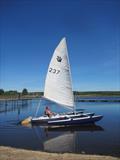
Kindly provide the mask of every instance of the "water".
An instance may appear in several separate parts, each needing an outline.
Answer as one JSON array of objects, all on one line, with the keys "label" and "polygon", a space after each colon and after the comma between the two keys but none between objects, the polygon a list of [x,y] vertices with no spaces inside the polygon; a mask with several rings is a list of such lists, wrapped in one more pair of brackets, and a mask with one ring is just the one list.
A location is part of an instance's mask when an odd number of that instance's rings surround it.
[{"label": "water", "polygon": [[[79,153],[94,154],[107,155],[120,156],[120,149],[119,151],[120,145],[120,103],[114,102],[76,102],[77,109],[84,109],[89,112],[94,112],[97,114],[101,114],[105,117],[101,121],[97,122],[95,126],[78,127],[60,128],[47,129],[43,127],[37,126],[21,126],[18,122],[25,118],[29,116],[33,116],[36,112],[39,101],[40,100],[36,99],[31,100],[9,101],[8,102],[0,101],[0,146],[9,146],[19,148],[34,150],[39,150],[51,152],[68,152]],[[48,105],[52,107],[52,111],[56,112],[67,111],[67,109],[59,107],[56,107],[56,104],[45,101],[41,101],[40,108],[38,114],[42,115],[44,111],[44,106]]]}]

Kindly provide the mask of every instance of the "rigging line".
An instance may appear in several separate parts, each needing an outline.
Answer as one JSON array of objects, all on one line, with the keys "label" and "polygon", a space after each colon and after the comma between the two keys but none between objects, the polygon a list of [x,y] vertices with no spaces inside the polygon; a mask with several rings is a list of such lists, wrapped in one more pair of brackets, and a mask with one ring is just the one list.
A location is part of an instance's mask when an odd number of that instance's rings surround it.
[{"label": "rigging line", "polygon": [[37,108],[35,114],[35,118],[37,116],[39,109],[41,101],[41,98],[37,106]]}]

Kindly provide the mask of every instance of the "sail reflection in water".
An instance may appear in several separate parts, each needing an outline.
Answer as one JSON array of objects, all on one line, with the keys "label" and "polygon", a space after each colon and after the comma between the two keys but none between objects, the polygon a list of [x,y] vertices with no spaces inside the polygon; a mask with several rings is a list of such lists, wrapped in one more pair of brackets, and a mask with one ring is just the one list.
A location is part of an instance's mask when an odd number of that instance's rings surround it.
[{"label": "sail reflection in water", "polygon": [[44,143],[44,149],[45,151],[54,152],[74,152],[74,140],[75,136],[74,138],[75,135],[72,133],[67,133],[69,134],[64,134],[55,138],[53,138],[49,140]]},{"label": "sail reflection in water", "polygon": [[[84,126],[64,127],[52,127],[44,128],[44,130],[46,137],[45,141],[43,141],[43,145],[44,151],[53,152],[60,152],[58,153],[65,152],[73,152],[71,153],[77,152],[77,148],[81,149],[81,143],[78,143],[79,138],[80,134],[80,132],[96,132],[105,130],[100,126],[94,125],[88,125],[86,126],[82,125]],[[36,133],[37,136],[41,143],[41,138],[39,130],[41,127],[32,126],[30,126],[34,128],[35,127]]]}]

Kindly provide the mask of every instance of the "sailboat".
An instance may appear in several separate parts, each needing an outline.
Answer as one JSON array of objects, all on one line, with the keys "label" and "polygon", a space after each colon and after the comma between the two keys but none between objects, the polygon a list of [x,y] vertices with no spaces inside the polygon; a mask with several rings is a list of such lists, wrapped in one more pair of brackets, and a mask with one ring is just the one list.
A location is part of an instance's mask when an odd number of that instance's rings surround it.
[{"label": "sailboat", "polygon": [[65,113],[55,114],[50,117],[49,117],[45,115],[37,117],[32,117],[31,119],[31,123],[38,123],[42,125],[43,124],[51,126],[62,126],[60,125],[69,126],[85,124],[93,123],[102,119],[103,116],[101,115],[96,115],[93,113],[85,113],[82,111],[76,111],[76,110],[73,93],[72,88],[72,82],[70,66],[67,47],[66,40],[66,38],[63,38],[58,45],[54,52],[48,68],[47,74],[45,82],[44,94],[44,98],[54,102],[57,104],[61,104],[59,106],[63,107],[64,106],[69,108],[73,110],[70,112]]}]

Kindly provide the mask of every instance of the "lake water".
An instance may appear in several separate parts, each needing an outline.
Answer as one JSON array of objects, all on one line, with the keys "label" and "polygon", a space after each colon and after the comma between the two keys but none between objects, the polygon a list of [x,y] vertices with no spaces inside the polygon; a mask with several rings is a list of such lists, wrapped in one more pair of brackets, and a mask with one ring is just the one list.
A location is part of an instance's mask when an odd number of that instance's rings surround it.
[{"label": "lake water", "polygon": [[[120,156],[120,103],[114,102],[76,102],[77,109],[85,109],[86,112],[94,112],[97,114],[101,114],[104,116],[103,119],[96,123],[96,125],[88,126],[60,128],[46,128],[39,126],[30,126],[32,125],[24,126],[17,123],[26,117],[35,115],[39,101],[37,98],[32,100],[28,100],[10,101],[6,102],[4,101],[0,101],[0,146],[9,146],[19,148],[34,150],[40,150],[50,152],[68,152],[88,154],[94,154],[107,155]],[[44,110],[45,105],[49,105],[52,109],[52,111],[57,112],[62,112],[67,111],[67,109],[60,107],[55,104],[48,101],[44,101],[42,100],[39,108],[38,115],[42,115]]]}]

